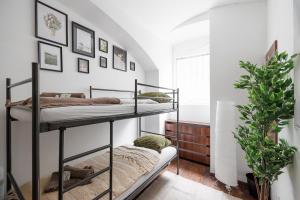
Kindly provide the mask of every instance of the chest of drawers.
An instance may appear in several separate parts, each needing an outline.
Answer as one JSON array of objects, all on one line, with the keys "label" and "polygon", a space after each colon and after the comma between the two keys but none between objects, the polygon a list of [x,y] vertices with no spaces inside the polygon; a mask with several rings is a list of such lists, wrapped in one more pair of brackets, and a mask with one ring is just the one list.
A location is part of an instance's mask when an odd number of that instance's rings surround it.
[{"label": "chest of drawers", "polygon": [[[189,122],[179,121],[179,150],[181,158],[201,163],[208,165],[210,165],[210,125],[203,123]],[[167,120],[165,123],[165,133],[166,137],[170,139],[175,146],[176,142],[176,121],[171,120]]]}]

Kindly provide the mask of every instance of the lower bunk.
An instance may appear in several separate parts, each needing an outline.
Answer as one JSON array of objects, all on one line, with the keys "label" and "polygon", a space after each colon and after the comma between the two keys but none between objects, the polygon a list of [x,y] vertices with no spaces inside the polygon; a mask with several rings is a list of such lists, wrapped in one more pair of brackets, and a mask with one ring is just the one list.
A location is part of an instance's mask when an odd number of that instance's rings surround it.
[{"label": "lower bunk", "polygon": [[[161,171],[165,169],[176,156],[177,152],[175,147],[169,146],[161,150],[160,153],[151,149],[127,145],[114,148],[113,153],[113,199],[118,200],[127,199],[125,200],[133,199],[139,195],[160,173]],[[109,171],[108,171],[96,177],[90,182],[70,190],[64,194],[64,200],[90,200],[109,189]],[[93,168],[95,172],[103,170],[109,166],[109,152],[96,156],[75,165],[75,167],[82,168],[88,167]],[[46,177],[41,179],[41,200],[54,200],[58,199],[58,195],[57,191],[46,193],[51,177]],[[27,183],[21,187],[23,193],[26,200],[32,199],[31,194],[31,183]],[[100,199],[109,199],[108,193]],[[64,172],[68,172],[66,168]],[[70,177],[72,179],[72,173]]]}]

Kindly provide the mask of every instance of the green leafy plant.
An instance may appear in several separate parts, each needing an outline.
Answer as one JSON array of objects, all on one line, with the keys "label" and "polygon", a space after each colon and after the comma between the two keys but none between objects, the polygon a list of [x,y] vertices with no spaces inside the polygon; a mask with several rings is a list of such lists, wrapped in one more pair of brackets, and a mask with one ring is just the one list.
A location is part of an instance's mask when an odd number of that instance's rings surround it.
[{"label": "green leafy plant", "polygon": [[255,178],[257,192],[260,200],[267,200],[269,196],[269,188],[272,183],[277,180],[284,167],[292,163],[294,155],[297,150],[295,147],[289,145],[285,140],[281,139],[276,143],[273,135],[277,136],[284,127],[288,125],[290,119],[292,119],[294,114],[294,84],[289,74],[294,67],[294,59],[297,55],[289,57],[286,52],[279,53],[277,52],[266,65],[259,66],[246,62],[240,61],[240,67],[248,71],[247,75],[242,75],[239,81],[234,84],[235,88],[247,90],[249,103],[245,105],[241,105],[237,106],[240,113],[240,118],[242,121],[242,125],[239,125],[234,135],[240,145],[245,152],[247,164],[253,171]]}]

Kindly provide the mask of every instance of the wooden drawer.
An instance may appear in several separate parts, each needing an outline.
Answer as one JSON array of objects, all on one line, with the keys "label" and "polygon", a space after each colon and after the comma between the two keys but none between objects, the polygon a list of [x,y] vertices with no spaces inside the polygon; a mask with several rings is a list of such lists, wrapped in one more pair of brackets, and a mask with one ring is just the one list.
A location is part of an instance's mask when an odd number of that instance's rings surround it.
[{"label": "wooden drawer", "polygon": [[210,138],[208,137],[199,136],[195,136],[194,142],[197,143],[201,144],[210,145]]},{"label": "wooden drawer", "polygon": [[[181,158],[191,160],[197,162],[203,163],[209,165],[210,163],[210,129],[208,125],[204,125],[195,123],[179,122],[179,147],[180,149],[179,154]],[[165,126],[165,133],[168,138],[171,139],[173,145],[176,145],[176,130],[177,124],[173,121],[166,121]]]},{"label": "wooden drawer", "polygon": [[165,126],[165,131],[177,132],[176,131],[176,124],[172,123],[166,123]]}]

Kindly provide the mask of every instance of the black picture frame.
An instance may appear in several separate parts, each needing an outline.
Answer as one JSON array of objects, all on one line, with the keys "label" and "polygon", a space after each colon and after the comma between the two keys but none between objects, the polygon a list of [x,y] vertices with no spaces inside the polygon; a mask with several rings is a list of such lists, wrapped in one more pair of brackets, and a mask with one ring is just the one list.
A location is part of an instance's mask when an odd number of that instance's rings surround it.
[{"label": "black picture frame", "polygon": [[135,62],[131,61],[130,62],[130,69],[131,71],[135,71]]},{"label": "black picture frame", "polygon": [[[89,60],[81,58],[79,58],[77,59],[78,63],[77,61],[78,67],[78,72],[80,73],[84,73],[89,74]],[[87,71],[82,70],[80,64],[82,62],[86,62],[87,64]]]},{"label": "black picture frame", "polygon": [[[46,41],[61,45],[66,46],[68,46],[68,15],[65,13],[59,10],[44,3],[40,1],[36,1],[35,4],[35,37]],[[38,8],[39,4],[48,8],[54,11],[59,13],[60,14],[65,16],[65,42],[60,42],[53,40],[49,38],[44,37],[39,34],[39,30],[38,15]]]},{"label": "black picture frame", "polygon": [[[100,61],[100,67],[102,67],[102,68],[107,68],[107,58],[106,57],[100,56],[99,62]],[[103,65],[103,62],[106,63]],[[102,62],[102,61],[104,61]]]},{"label": "black picture frame", "polygon": [[[108,41],[102,38],[99,38],[99,51],[106,53],[108,53]],[[102,42],[106,43],[106,49],[102,49],[101,44]]]},{"label": "black picture frame", "polygon": [[[113,62],[112,63],[113,69],[119,70],[122,71],[127,72],[127,51],[121,48],[114,45],[113,46],[113,53],[112,58]],[[122,61],[124,65],[125,66],[116,66],[116,64],[117,64],[115,60],[117,56],[118,58],[119,56],[115,55],[119,53],[120,53],[124,55],[124,61]],[[123,68],[125,69],[122,69]]]},{"label": "black picture frame", "polygon": [[[95,31],[79,24],[73,21],[72,22],[72,52],[75,53],[86,56],[90,57],[95,58]],[[80,30],[85,32],[91,35],[91,52],[83,51],[82,49],[78,49],[77,46],[78,39],[77,36],[77,29],[81,29]]]},{"label": "black picture frame", "polygon": [[[43,70],[51,71],[56,72],[63,72],[63,57],[62,48],[63,47],[59,46],[49,43],[47,43],[42,41],[38,41],[38,61],[40,65],[40,69]],[[44,45],[57,48],[58,50],[59,48],[60,54],[59,52],[60,60],[60,69],[58,70],[42,67],[44,66],[44,62],[43,64],[41,57],[42,57],[41,51],[42,47],[40,46]]]}]

